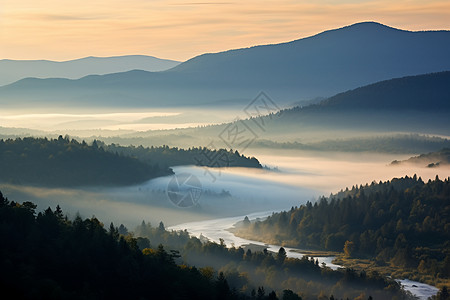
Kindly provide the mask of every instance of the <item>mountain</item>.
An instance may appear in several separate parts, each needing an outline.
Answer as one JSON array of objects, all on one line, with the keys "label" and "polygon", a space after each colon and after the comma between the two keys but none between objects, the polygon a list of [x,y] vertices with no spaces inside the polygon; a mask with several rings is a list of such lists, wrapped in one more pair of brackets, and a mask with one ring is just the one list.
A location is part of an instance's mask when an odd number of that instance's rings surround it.
[{"label": "mountain", "polygon": [[18,80],[29,77],[44,78],[53,78],[58,77],[62,78],[77,79],[89,75],[95,74],[100,75],[128,71],[135,69],[139,69],[149,71],[163,71],[171,68],[177,66],[180,62],[158,58],[150,56],[138,55],[131,55],[127,56],[103,57],[89,57],[73,60],[59,62],[46,60],[12,60],[6,59],[0,60],[0,86],[12,83]]},{"label": "mountain", "polygon": [[145,107],[182,105],[187,106],[216,103],[235,103],[239,101],[245,105],[263,90],[277,103],[282,105],[301,100],[305,100],[321,96],[328,97],[340,92],[376,82],[398,77],[450,70],[450,31],[434,31],[412,32],[397,29],[373,22],[365,22],[334,30],[327,31],[311,37],[280,44],[260,46],[211,54],[204,54],[189,60],[169,70],[159,72],[133,71],[97,76],[88,76],[77,80],[57,79],[24,79],[10,85],[0,88],[0,101],[4,104],[14,105],[39,106],[45,103],[63,106],[71,105],[84,106],[130,106]]},{"label": "mountain", "polygon": [[351,110],[394,110],[409,111],[414,110],[425,111],[450,111],[450,71],[399,78],[384,81],[373,84],[338,94],[323,101],[319,104],[322,108],[326,108]]},{"label": "mountain", "polygon": [[[350,129],[355,130],[366,130],[397,131],[440,134],[450,134],[448,123],[450,116],[450,72],[434,73],[393,79],[380,82],[338,94],[325,100],[318,104],[302,107],[297,107],[281,111],[278,118],[271,123],[272,131],[276,128],[286,130],[286,126],[291,127],[296,131],[300,126],[304,129],[314,127]],[[266,117],[267,122],[271,119]]]}]

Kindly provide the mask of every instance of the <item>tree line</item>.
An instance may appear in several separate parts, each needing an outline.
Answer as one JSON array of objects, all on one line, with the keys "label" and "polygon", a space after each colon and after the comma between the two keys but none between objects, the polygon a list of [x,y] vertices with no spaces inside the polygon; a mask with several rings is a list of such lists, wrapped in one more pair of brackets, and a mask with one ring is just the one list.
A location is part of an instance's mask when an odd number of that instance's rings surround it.
[{"label": "tree line", "polygon": [[440,278],[450,278],[450,178],[441,181],[438,177],[426,183],[415,175],[411,177],[405,177],[363,186],[354,186],[350,189],[343,190],[327,198],[322,197],[315,203],[308,202],[300,207],[293,207],[288,211],[274,214],[263,221],[255,221],[247,224],[239,229],[237,234],[269,242],[297,247],[323,250],[344,251],[347,257],[362,258],[371,258],[378,266],[393,265],[400,268],[415,269],[420,273]]},{"label": "tree line", "polygon": [[181,149],[164,146],[147,148],[130,146],[124,147],[113,144],[107,145],[100,141],[94,140],[91,144],[60,136],[56,139],[38,138],[21,138],[0,140],[0,170],[8,170],[0,172],[0,181],[15,184],[21,184],[70,187],[79,186],[118,186],[138,184],[153,178],[173,174],[170,166],[183,165],[197,165],[213,167],[232,167],[236,166],[262,168],[256,157],[249,158],[230,150],[211,150],[203,147],[199,148]]},{"label": "tree line", "polygon": [[[279,253],[273,253],[264,248],[260,250],[242,247],[228,246],[221,239],[219,243],[211,241],[204,237],[191,237],[187,231],[167,231],[162,221],[156,227],[143,221],[132,233],[137,240],[138,245],[144,252],[146,248],[155,249],[156,245],[161,243],[176,251],[179,256],[178,262],[187,266],[194,265],[211,278],[221,273],[226,276],[229,287],[259,300],[258,295],[264,295],[269,296],[271,290],[275,291],[275,295],[283,299],[302,299],[306,300],[327,299],[409,299],[409,295],[404,292],[396,281],[387,278],[376,272],[359,272],[353,269],[334,270],[319,264],[318,260],[305,256],[301,259],[288,258],[285,248],[280,248]],[[129,234],[128,230],[123,232]]]},{"label": "tree line", "polygon": [[131,234],[124,225],[117,227],[112,223],[106,229],[103,223],[95,217],[83,219],[78,215],[71,221],[58,205],[54,210],[48,208],[41,212],[37,212],[35,203],[27,202],[21,204],[10,201],[0,193],[0,238],[2,242],[0,249],[0,287],[4,294],[11,295],[16,299],[257,299],[309,300],[316,299],[343,299],[409,299],[396,282],[375,274],[358,273],[353,270],[335,271],[319,266],[318,262],[305,256],[302,260],[287,258],[283,248],[276,255],[266,251],[254,251],[233,247],[227,248],[224,243],[204,242],[192,237],[185,231],[167,231],[162,222],[156,228],[144,222]]},{"label": "tree line", "polygon": [[236,167],[263,168],[255,157],[248,157],[240,153],[236,150],[228,149],[216,149],[205,147],[193,147],[186,149],[175,147],[170,147],[166,145],[157,147],[129,146],[121,146],[113,143],[109,145],[101,143],[101,146],[107,151],[108,151],[134,157],[140,160],[151,164],[158,163],[163,166],[193,165],[211,167]]}]

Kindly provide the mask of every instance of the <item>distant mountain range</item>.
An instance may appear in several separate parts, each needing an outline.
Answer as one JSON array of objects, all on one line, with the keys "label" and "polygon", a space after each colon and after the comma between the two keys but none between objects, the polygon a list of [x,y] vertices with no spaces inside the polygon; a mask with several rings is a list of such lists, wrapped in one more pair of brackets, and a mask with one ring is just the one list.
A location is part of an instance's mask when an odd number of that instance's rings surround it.
[{"label": "distant mountain range", "polygon": [[[241,120],[235,122],[201,127],[170,130],[161,130],[130,133],[108,139],[108,143],[128,144],[161,145],[168,143],[173,146],[191,147],[197,145],[206,145],[213,140],[216,147],[224,147],[240,149],[244,146],[235,141],[249,141],[250,147],[262,148],[293,149],[335,151],[374,151],[396,153],[422,153],[450,147],[449,140],[445,138],[450,135],[450,71],[398,78],[380,82],[338,94],[319,103],[282,110],[277,113],[257,118]],[[244,132],[240,137],[237,132]],[[267,112],[261,108],[262,114]],[[230,142],[236,134],[234,142]]]},{"label": "distant mountain range", "polygon": [[327,31],[311,37],[281,44],[260,46],[217,53],[201,55],[163,72],[132,71],[98,76],[88,76],[77,80],[57,79],[24,79],[8,86],[0,87],[0,102],[11,105],[41,106],[43,103],[55,106],[131,106],[138,107],[206,105],[213,103],[236,103],[246,104],[261,91],[265,91],[273,100],[281,105],[321,96],[328,97],[340,92],[380,81],[398,77],[450,70],[450,31],[434,31],[412,32],[396,29],[373,22],[365,22],[334,30]]},{"label": "distant mountain range", "polygon": [[[449,120],[450,116],[450,71],[392,79],[376,83],[335,95],[319,103],[303,107],[297,107],[281,111],[278,118],[273,118],[272,126],[281,129],[291,126],[295,128],[325,127],[330,129],[343,128],[358,130],[370,130],[414,132],[424,133],[429,132],[450,134]],[[267,124],[271,118],[266,117]]]},{"label": "distant mountain range", "polygon": [[0,60],[0,86],[12,83],[18,80],[30,77],[41,78],[60,78],[77,79],[89,75],[102,75],[112,73],[122,72],[137,69],[154,72],[159,71],[163,71],[177,66],[180,62],[166,59],[160,59],[155,57],[142,55],[131,55],[127,56],[103,57],[89,57],[73,60],[59,62],[46,60],[12,60],[6,59]]}]

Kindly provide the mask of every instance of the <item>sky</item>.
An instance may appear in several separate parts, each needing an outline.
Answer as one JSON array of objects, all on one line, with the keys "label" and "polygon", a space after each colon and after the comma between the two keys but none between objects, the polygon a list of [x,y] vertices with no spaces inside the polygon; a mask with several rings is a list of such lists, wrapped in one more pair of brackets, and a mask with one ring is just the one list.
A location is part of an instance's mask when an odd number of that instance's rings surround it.
[{"label": "sky", "polygon": [[214,52],[263,44],[286,42],[316,34],[329,29],[337,28],[363,21],[374,21],[405,30],[450,30],[450,1],[432,0],[428,1],[406,0],[393,1],[389,0],[364,1],[348,0],[341,1],[331,0],[248,0],[244,1],[226,0],[211,1],[205,0],[76,0],[0,0],[0,59],[45,59],[61,61],[90,56],[108,56],[140,54],[175,60],[183,61],[203,53]]}]

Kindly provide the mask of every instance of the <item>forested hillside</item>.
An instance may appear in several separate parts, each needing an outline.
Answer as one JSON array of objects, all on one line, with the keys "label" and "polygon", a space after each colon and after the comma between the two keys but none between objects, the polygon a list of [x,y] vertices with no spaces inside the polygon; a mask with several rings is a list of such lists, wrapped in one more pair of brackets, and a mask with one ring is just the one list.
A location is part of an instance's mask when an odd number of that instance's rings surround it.
[{"label": "forested hillside", "polygon": [[194,165],[212,167],[238,167],[261,168],[263,167],[255,157],[247,157],[241,154],[237,151],[222,149],[211,149],[204,147],[193,147],[188,149],[184,149],[176,147],[170,147],[166,146],[156,147],[131,146],[127,147],[121,146],[115,144],[107,145],[103,143],[98,143],[106,150],[112,152],[134,157],[144,162],[152,164],[157,163],[161,166],[169,167],[183,165]]},{"label": "forested hillside", "polygon": [[53,140],[32,138],[0,140],[0,181],[18,184],[25,184],[51,186],[91,186],[95,185],[106,186],[127,185],[140,183],[159,176],[168,175],[173,173],[169,168],[160,166],[156,164],[152,165],[142,162],[137,159],[105,151],[96,142],[89,144],[61,137]]},{"label": "forested hillside", "polygon": [[28,202],[21,204],[8,201],[0,192],[0,236],[2,243],[0,250],[0,288],[3,295],[9,295],[10,299],[209,299],[245,299],[243,295],[231,292],[224,277],[209,278],[196,268],[189,268],[176,265],[174,260],[178,255],[166,251],[162,245],[152,252],[140,252],[135,238],[119,235],[117,228],[112,225],[108,233],[104,228],[103,224],[95,217],[84,219],[78,216],[73,220],[67,220],[59,206],[54,211],[50,208],[36,215],[34,203]]},{"label": "forested hillside", "polygon": [[223,243],[203,242],[196,238],[191,238],[186,231],[174,232],[166,231],[162,222],[156,228],[144,222],[136,229],[137,238],[122,225],[118,228],[111,223],[108,231],[96,217],[82,219],[79,215],[72,220],[68,219],[58,205],[54,211],[50,208],[36,214],[36,205],[30,202],[16,203],[7,199],[0,192],[0,239],[4,242],[0,248],[0,287],[5,294],[13,295],[14,299],[233,299],[285,300],[342,299],[410,299],[395,281],[381,276],[375,272],[369,274],[356,272],[352,269],[337,271],[322,267],[315,261],[305,256],[302,260],[287,258],[283,248],[276,255],[266,251],[252,251],[234,247],[228,248]]},{"label": "forested hillside", "polygon": [[0,170],[8,170],[8,172],[0,172],[0,182],[6,182],[16,184],[23,184],[67,187],[72,186],[110,186],[138,184],[156,177],[174,174],[169,166],[184,165],[196,165],[212,167],[232,167],[236,166],[262,168],[256,157],[249,158],[234,152],[222,149],[218,150],[212,150],[205,148],[194,148],[186,150],[164,146],[147,148],[141,147],[123,147],[116,145],[107,145],[100,141],[95,141],[89,144],[61,136],[57,139],[35,138],[23,138],[0,140]]},{"label": "forested hillside", "polygon": [[428,274],[442,278],[449,278],[450,274],[450,179],[441,180],[437,178],[424,183],[420,177],[406,177],[398,179],[347,189],[327,198],[323,197],[313,204],[309,202],[305,205],[283,212],[275,214],[263,221],[257,221],[240,228],[238,235],[248,236],[271,243],[280,243],[297,247],[339,251],[343,251],[347,257],[373,258],[377,265],[392,265],[401,268],[417,269],[420,274]]}]

